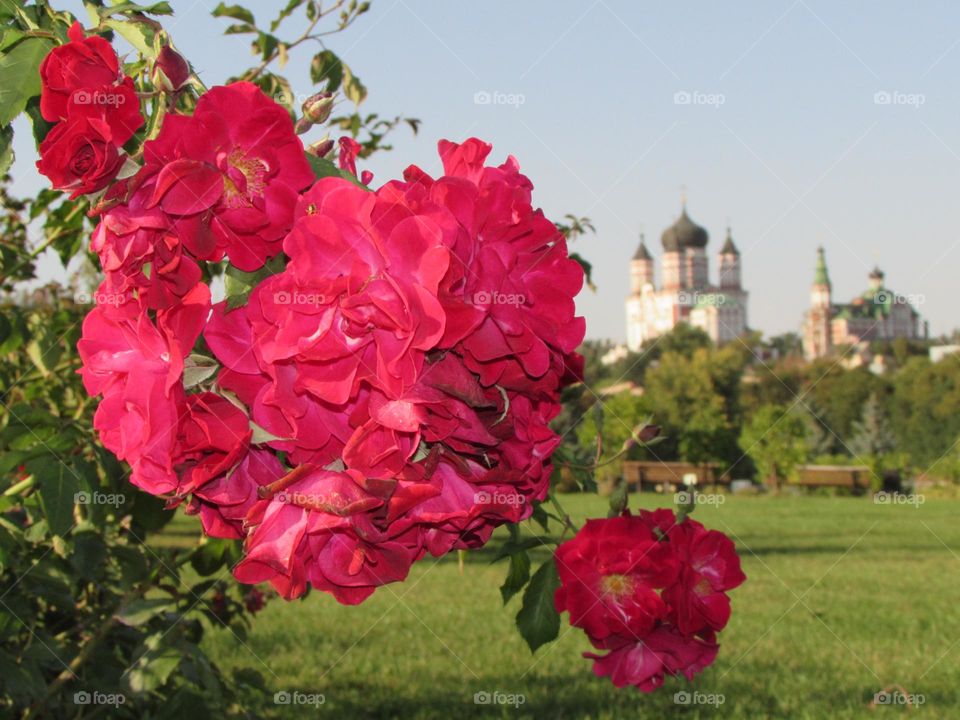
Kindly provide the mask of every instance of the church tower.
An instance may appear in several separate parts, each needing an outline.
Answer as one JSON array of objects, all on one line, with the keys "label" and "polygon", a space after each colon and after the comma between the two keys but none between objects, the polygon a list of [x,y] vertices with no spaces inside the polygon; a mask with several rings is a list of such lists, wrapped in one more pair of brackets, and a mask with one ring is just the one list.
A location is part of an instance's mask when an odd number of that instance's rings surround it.
[{"label": "church tower", "polygon": [[832,301],[832,288],[826,265],[824,248],[820,246],[817,251],[817,260],[814,279],[811,289],[810,301],[811,305],[807,315],[804,331],[804,353],[807,359],[815,359],[829,354],[831,347],[831,337],[830,328]]},{"label": "church tower", "polygon": [[662,233],[661,240],[664,252],[662,262],[663,276],[663,289],[669,291],[705,288],[708,284],[708,264],[705,250],[709,237],[706,230],[692,221],[687,212],[684,201],[680,217]]},{"label": "church tower", "polygon": [[741,277],[740,254],[733,241],[730,227],[728,227],[725,242],[720,251],[718,258],[719,287],[724,290],[741,290]]},{"label": "church tower", "polygon": [[640,242],[635,253],[632,258],[630,266],[631,294],[641,294],[644,285],[654,285],[654,270],[653,259],[646,247],[644,235],[641,233],[640,238]]}]

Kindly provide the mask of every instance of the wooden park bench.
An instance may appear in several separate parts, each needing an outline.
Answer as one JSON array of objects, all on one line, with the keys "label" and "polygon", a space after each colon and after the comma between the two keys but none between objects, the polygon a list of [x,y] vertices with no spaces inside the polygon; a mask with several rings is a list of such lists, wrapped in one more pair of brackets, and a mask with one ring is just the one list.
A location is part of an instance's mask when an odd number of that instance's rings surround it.
[{"label": "wooden park bench", "polygon": [[798,479],[790,484],[813,488],[822,487],[830,487],[847,488],[856,493],[860,493],[870,489],[872,476],[870,469],[866,466],[810,465],[797,466]]},{"label": "wooden park bench", "polygon": [[622,465],[622,475],[626,484],[641,489],[658,489],[663,492],[672,492],[684,486],[684,476],[695,475],[697,479],[697,487],[727,485],[731,482],[729,475],[719,473],[717,463],[696,464],[680,462],[646,461],[624,461]]}]

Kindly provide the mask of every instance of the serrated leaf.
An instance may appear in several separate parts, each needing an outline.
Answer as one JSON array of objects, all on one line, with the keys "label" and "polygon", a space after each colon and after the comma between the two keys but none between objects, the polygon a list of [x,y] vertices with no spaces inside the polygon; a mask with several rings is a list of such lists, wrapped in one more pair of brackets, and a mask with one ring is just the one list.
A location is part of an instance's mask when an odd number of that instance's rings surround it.
[{"label": "serrated leaf", "polygon": [[219,364],[211,358],[195,353],[191,353],[187,358],[184,364],[183,377],[183,382],[186,389],[192,388],[202,383],[214,375],[219,368]]},{"label": "serrated leaf", "polygon": [[168,2],[159,2],[148,5],[142,5],[131,2],[119,2],[110,6],[99,8],[98,11],[100,17],[105,18],[115,14],[122,14],[139,13],[157,15],[173,15],[173,10]]},{"label": "serrated leaf", "polygon": [[236,4],[232,5],[228,5],[221,1],[212,12],[213,17],[227,17],[242,21],[250,24],[255,25],[256,23],[253,13],[248,9]]},{"label": "serrated leaf", "polygon": [[162,644],[163,634],[159,633],[148,638],[143,644],[142,648],[138,649],[135,654],[139,659],[127,675],[126,680],[127,687],[134,694],[139,694],[155,690],[164,685],[170,676],[180,663],[182,656],[176,648]]},{"label": "serrated leaf", "polygon": [[314,56],[310,69],[311,80],[315,84],[326,82],[326,91],[333,92],[340,88],[344,75],[344,67],[339,57],[330,50],[324,50]]},{"label": "serrated leaf", "polygon": [[231,563],[235,554],[236,541],[223,539],[206,538],[203,543],[192,552],[190,559],[192,567],[202,576],[209,576],[215,573],[226,563]]},{"label": "serrated leaf", "polygon": [[24,31],[17,28],[7,27],[0,29],[0,51],[3,51],[20,41],[25,35]]},{"label": "serrated leaf", "polygon": [[286,259],[284,255],[280,254],[269,260],[258,270],[250,272],[243,271],[231,265],[226,268],[224,280],[228,311],[245,305],[250,293],[255,286],[267,278],[282,271],[286,265]]},{"label": "serrated leaf", "polygon": [[355,76],[347,65],[343,63],[343,91],[346,97],[358,106],[364,101],[367,95],[367,89],[359,79]]},{"label": "serrated leaf", "polygon": [[224,35],[243,34],[256,33],[257,31],[255,27],[247,23],[240,23],[238,24],[232,24],[224,30]]},{"label": "serrated leaf", "polygon": [[11,125],[0,129],[0,177],[4,176],[9,170],[14,160],[13,144],[13,129]]},{"label": "serrated leaf", "polygon": [[156,58],[156,51],[154,47],[154,39],[155,33],[153,29],[144,23],[109,18],[104,20],[103,24],[115,31],[126,40],[140,53],[146,58]]},{"label": "serrated leaf", "polygon": [[130,627],[136,627],[145,623],[157,615],[168,610],[172,610],[177,606],[171,598],[145,598],[131,602],[125,606],[115,616],[119,622]]},{"label": "serrated leaf", "polygon": [[289,0],[286,6],[285,6],[275,20],[271,22],[270,30],[273,32],[278,28],[282,21],[291,15],[297,8],[303,4],[305,0]]},{"label": "serrated leaf", "polygon": [[68,466],[54,456],[46,455],[26,462],[26,472],[35,476],[38,484],[40,503],[50,531],[54,535],[64,536],[74,525],[73,514],[75,495],[80,489],[79,482]]},{"label": "serrated leaf", "polygon": [[0,56],[0,126],[6,126],[23,111],[29,99],[40,94],[41,86],[39,67],[42,61],[53,45],[51,41],[45,38],[29,37],[21,41],[8,52]]},{"label": "serrated leaf", "polygon": [[531,564],[529,556],[525,550],[517,553],[510,555],[510,562],[507,576],[500,590],[504,605],[530,581],[530,570]]},{"label": "serrated leaf", "polygon": [[291,438],[284,438],[276,436],[269,432],[251,420],[249,424],[252,431],[250,443],[255,445],[269,443],[269,442],[289,440]]},{"label": "serrated leaf", "polygon": [[371,189],[363,184],[354,176],[350,173],[341,169],[331,161],[325,158],[319,158],[313,155],[307,155],[307,159],[317,179],[334,176],[343,178],[364,189],[369,190]]},{"label": "serrated leaf", "polygon": [[516,623],[521,635],[533,652],[543,645],[554,640],[559,635],[560,619],[554,604],[554,594],[560,583],[559,577],[554,559],[550,557],[534,574],[524,593],[522,606],[516,617]]}]

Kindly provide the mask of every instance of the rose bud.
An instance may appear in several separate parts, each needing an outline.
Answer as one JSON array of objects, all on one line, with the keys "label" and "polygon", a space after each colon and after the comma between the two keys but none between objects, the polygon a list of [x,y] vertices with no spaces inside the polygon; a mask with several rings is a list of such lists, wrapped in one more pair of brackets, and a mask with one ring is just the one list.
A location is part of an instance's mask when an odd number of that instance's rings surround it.
[{"label": "rose bud", "polygon": [[154,63],[152,73],[152,81],[157,88],[168,93],[172,93],[181,89],[187,82],[191,74],[189,65],[182,55],[168,45],[164,45],[160,51]]},{"label": "rose bud", "polygon": [[321,92],[313,95],[306,99],[302,105],[303,119],[313,124],[323,124],[329,117],[333,108],[334,97],[332,93],[328,92]]},{"label": "rose bud", "polygon": [[649,442],[659,436],[661,428],[659,426],[655,425],[644,424],[642,427],[634,429],[634,434],[636,434],[640,441],[645,443]]},{"label": "rose bud", "polygon": [[306,133],[313,127],[313,123],[305,117],[301,117],[295,124],[295,132],[298,136]]},{"label": "rose bud", "polygon": [[306,152],[309,154],[319,158],[326,158],[330,156],[334,148],[334,142],[330,139],[324,139],[313,143],[306,148]]}]

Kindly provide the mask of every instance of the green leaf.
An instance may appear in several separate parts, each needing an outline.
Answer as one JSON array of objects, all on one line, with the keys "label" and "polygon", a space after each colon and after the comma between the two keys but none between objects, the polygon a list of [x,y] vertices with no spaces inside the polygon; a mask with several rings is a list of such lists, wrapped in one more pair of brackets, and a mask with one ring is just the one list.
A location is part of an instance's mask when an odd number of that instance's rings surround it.
[{"label": "green leaf", "polygon": [[156,51],[154,47],[154,40],[155,32],[149,25],[140,22],[120,20],[111,18],[103,21],[104,25],[114,30],[134,47],[140,53],[146,58],[156,58]]},{"label": "green leaf", "polygon": [[121,2],[110,6],[99,8],[98,11],[100,17],[105,18],[115,14],[121,14],[140,13],[156,15],[173,15],[173,10],[168,2],[160,2],[145,6],[131,2]]},{"label": "green leaf", "polygon": [[74,525],[73,514],[75,495],[80,490],[79,481],[66,464],[50,454],[29,461],[26,465],[27,472],[35,476],[38,482],[40,503],[51,533],[55,535],[65,536]]},{"label": "green leaf", "polygon": [[175,609],[176,603],[170,598],[145,598],[131,602],[122,608],[115,616],[119,622],[130,627],[137,627],[147,622],[154,617],[166,611]]},{"label": "green leaf", "polygon": [[[147,530],[155,531],[161,529],[174,517],[174,513],[166,507],[165,501],[143,492],[136,492],[133,496],[133,506],[131,512],[132,518],[137,525]],[[124,503],[129,503],[132,495],[124,494]]]},{"label": "green leaf", "polygon": [[527,551],[523,551],[510,555],[510,563],[507,576],[500,590],[504,605],[529,582],[531,562]]},{"label": "green leaf", "polygon": [[38,148],[49,132],[54,127],[54,123],[50,123],[43,118],[40,111],[39,95],[29,99],[26,105],[25,112],[30,119],[32,127],[32,131],[36,147]]},{"label": "green leaf", "polygon": [[50,40],[44,38],[28,37],[14,47],[0,58],[0,126],[7,125],[24,110],[28,100],[40,93],[41,85],[39,71],[40,64],[53,45]]},{"label": "green leaf", "polygon": [[360,180],[347,171],[342,170],[334,163],[330,160],[325,158],[320,158],[313,155],[307,155],[307,159],[312,168],[317,179],[334,176],[343,178],[362,188],[369,190],[370,188],[360,182]]},{"label": "green leaf", "polygon": [[10,27],[0,29],[0,51],[3,51],[20,41],[25,36],[24,31],[19,29]]},{"label": "green leaf", "polygon": [[290,438],[286,438],[278,437],[251,420],[249,424],[252,431],[250,443],[255,445],[278,441],[290,440]]},{"label": "green leaf", "polygon": [[610,518],[618,516],[626,509],[628,501],[628,484],[622,480],[615,488],[610,497],[610,508],[608,514]]},{"label": "green leaf", "polygon": [[184,365],[183,378],[184,388],[189,389],[201,384],[215,374],[219,367],[218,363],[214,359],[195,353],[191,353],[186,359]]},{"label": "green leaf", "polygon": [[341,85],[344,75],[344,67],[339,57],[330,50],[325,50],[315,55],[311,63],[310,71],[311,79],[314,84],[327,83],[326,89],[329,93],[336,91]]},{"label": "green leaf", "polygon": [[141,649],[137,650],[136,654],[139,658],[126,678],[126,682],[132,694],[140,694],[155,690],[163,686],[180,663],[182,656],[176,648],[162,644],[164,633],[158,633],[147,638]]},{"label": "green leaf", "polygon": [[267,278],[282,271],[286,265],[286,259],[284,255],[280,254],[271,259],[262,267],[256,271],[248,272],[243,271],[229,264],[225,272],[225,289],[227,301],[227,309],[232,310],[246,304],[250,293],[255,286]]},{"label": "green leaf", "polygon": [[516,623],[520,633],[533,653],[541,646],[556,639],[559,633],[560,619],[554,604],[554,594],[560,583],[555,561],[551,557],[534,574],[523,595],[522,606],[516,617]]},{"label": "green leaf", "polygon": [[222,539],[206,538],[201,545],[194,550],[190,558],[191,566],[202,576],[209,576],[218,571],[225,563],[231,564],[240,558],[237,555],[237,541]]},{"label": "green leaf", "polygon": [[290,0],[277,17],[277,18],[271,22],[270,30],[273,32],[278,28],[282,21],[291,15],[297,8],[303,4],[305,0]]},{"label": "green leaf", "polygon": [[224,31],[224,35],[226,35],[256,33],[257,29],[253,26],[247,23],[241,23],[237,24],[230,24]]},{"label": "green leaf", "polygon": [[346,97],[358,106],[363,102],[367,95],[367,89],[359,79],[355,76],[347,65],[343,64],[344,75],[343,84]]},{"label": "green leaf", "polygon": [[239,5],[228,5],[221,1],[212,12],[213,17],[227,17],[231,18],[255,25],[256,23],[253,13],[249,10]]},{"label": "green leaf", "polygon": [[[14,159],[14,154],[12,145],[13,137],[13,129],[11,125],[0,129],[0,178],[9,171]],[[4,337],[0,342],[6,338]]]}]

